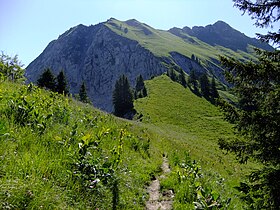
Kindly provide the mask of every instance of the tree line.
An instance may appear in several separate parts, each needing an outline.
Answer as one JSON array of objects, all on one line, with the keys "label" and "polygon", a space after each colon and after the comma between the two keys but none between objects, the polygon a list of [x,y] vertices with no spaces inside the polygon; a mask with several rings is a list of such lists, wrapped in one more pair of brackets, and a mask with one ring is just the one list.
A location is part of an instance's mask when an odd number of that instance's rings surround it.
[{"label": "tree line", "polygon": [[[65,74],[63,70],[62,69],[56,77],[55,77],[50,68],[46,68],[40,76],[37,81],[37,85],[42,88],[65,95],[65,96],[69,95],[69,89],[67,81]],[[89,97],[88,97],[85,84],[83,81],[82,83],[79,90],[78,99],[79,100],[84,103],[90,103]]]},{"label": "tree line", "polygon": [[168,69],[167,74],[173,81],[177,82],[186,88],[188,86],[192,92],[196,94],[197,95],[202,96],[206,99],[214,103],[219,98],[219,94],[216,86],[216,82],[214,77],[212,77],[211,84],[206,73],[204,73],[199,76],[197,74],[194,70],[191,70],[188,79],[186,79],[186,74],[180,67],[179,70],[174,70],[177,68],[173,66],[172,67]]},{"label": "tree line", "polygon": [[[136,79],[136,85],[134,89],[131,87],[127,77],[125,75],[121,75],[115,84],[115,87],[113,91],[113,96],[114,114],[120,117],[131,118],[135,112],[133,104],[134,99],[142,98],[147,96],[147,92],[142,75],[140,74]],[[48,69],[47,67],[37,80],[37,85],[42,88],[43,88],[65,95],[69,95],[69,89],[66,77],[63,70],[60,71],[56,78],[49,67]],[[91,103],[87,94],[85,82],[83,82],[80,87],[79,92],[78,98],[81,102],[86,103]]]}]

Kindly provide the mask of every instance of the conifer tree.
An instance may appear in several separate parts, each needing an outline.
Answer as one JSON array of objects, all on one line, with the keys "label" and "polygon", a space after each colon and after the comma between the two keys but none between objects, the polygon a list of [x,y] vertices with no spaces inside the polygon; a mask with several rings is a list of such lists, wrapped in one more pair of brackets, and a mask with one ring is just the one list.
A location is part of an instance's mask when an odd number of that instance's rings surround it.
[{"label": "conifer tree", "polygon": [[51,71],[51,69],[50,68],[46,68],[42,74],[37,81],[37,85],[42,88],[45,88],[52,91],[55,91],[56,87],[56,82],[55,77]]},{"label": "conifer tree", "polygon": [[138,92],[141,91],[144,87],[145,83],[144,85],[144,80],[141,74],[137,77],[136,82],[135,90]]},{"label": "conifer tree", "polygon": [[[232,58],[221,57],[221,63],[227,70],[226,78],[230,83],[234,85],[234,89],[238,98],[238,106],[236,107],[231,105],[225,101],[221,101],[220,106],[224,110],[226,119],[230,122],[234,124],[237,136],[233,139],[219,139],[220,148],[234,153],[241,163],[245,163],[250,159],[256,161],[260,164],[258,169],[252,170],[247,179],[240,184],[239,189],[243,195],[243,199],[249,204],[248,209],[280,209],[280,183],[279,179],[280,175],[280,111],[280,51],[278,50],[271,52],[256,50],[258,57],[258,62],[248,62],[244,63]],[[251,17],[256,20],[256,25],[260,27],[266,27],[279,24],[280,16],[280,5],[279,0],[234,0],[235,6],[244,12],[248,12]],[[259,38],[265,41],[271,41],[279,46],[280,42],[280,29],[276,33],[269,32],[265,35],[259,35]]]},{"label": "conifer tree", "polygon": [[136,85],[135,88],[134,97],[135,99],[145,97],[143,93],[143,89],[145,88],[144,80],[141,74],[137,77],[136,81]]},{"label": "conifer tree", "polygon": [[179,81],[182,86],[186,88],[187,84],[187,83],[184,71],[181,69],[180,68],[179,75]]},{"label": "conifer tree", "polygon": [[84,103],[90,103],[90,101],[87,94],[85,82],[84,81],[80,87],[79,94],[79,100]]},{"label": "conifer tree", "polygon": [[57,77],[56,80],[57,80],[56,91],[61,94],[68,95],[69,93],[68,87],[67,85],[67,81],[65,75],[63,71],[60,71],[60,72]]},{"label": "conifer tree", "polygon": [[193,92],[197,93],[199,92],[198,89],[198,84],[197,77],[194,70],[192,69],[190,72],[190,74],[188,80],[189,85],[192,86],[193,90]]},{"label": "conifer tree", "polygon": [[133,94],[128,80],[126,76],[125,75],[121,75],[119,79],[117,80],[115,84],[115,88],[113,92],[113,97],[114,113],[115,115],[120,117],[124,117],[125,114],[132,112],[134,107],[133,104]]},{"label": "conifer tree", "polygon": [[202,75],[199,80],[200,83],[201,95],[206,98],[209,98],[210,94],[210,86],[208,78],[206,74],[205,73],[203,74]]},{"label": "conifer tree", "polygon": [[217,89],[216,84],[214,77],[212,77],[211,84],[211,95],[212,99],[216,99],[219,98],[219,94]]},{"label": "conifer tree", "polygon": [[144,86],[142,91],[143,97],[146,97],[147,95],[147,90],[145,86]]}]

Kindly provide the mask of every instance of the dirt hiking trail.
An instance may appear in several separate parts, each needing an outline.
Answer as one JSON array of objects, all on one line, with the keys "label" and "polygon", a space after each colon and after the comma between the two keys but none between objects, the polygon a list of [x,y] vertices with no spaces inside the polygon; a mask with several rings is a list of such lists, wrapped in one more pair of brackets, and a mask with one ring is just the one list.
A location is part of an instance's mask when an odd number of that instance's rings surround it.
[{"label": "dirt hiking trail", "polygon": [[161,173],[160,177],[155,177],[155,178],[151,183],[149,187],[148,186],[147,191],[149,194],[149,199],[146,204],[146,210],[171,210],[172,208],[172,204],[174,195],[171,189],[165,192],[161,193],[160,190],[160,179],[164,179],[166,174],[170,173],[170,169],[169,167],[168,160],[164,155],[163,160],[163,162],[161,167],[162,169],[162,175]]}]

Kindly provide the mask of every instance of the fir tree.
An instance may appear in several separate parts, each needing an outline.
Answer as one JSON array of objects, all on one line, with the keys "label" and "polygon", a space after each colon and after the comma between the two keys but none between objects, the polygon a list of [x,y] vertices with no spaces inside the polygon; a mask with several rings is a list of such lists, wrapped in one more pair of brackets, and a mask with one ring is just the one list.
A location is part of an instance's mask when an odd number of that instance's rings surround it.
[{"label": "fir tree", "polygon": [[39,87],[48,89],[52,91],[55,91],[56,87],[56,81],[54,76],[53,73],[52,73],[50,68],[45,69],[44,71],[37,81],[37,84]]},{"label": "fir tree", "polygon": [[197,77],[194,70],[191,70],[190,73],[188,80],[189,85],[192,86],[193,90],[194,93],[198,94],[199,90],[198,92],[198,84]]},{"label": "fir tree", "polygon": [[119,79],[117,80],[115,84],[115,88],[113,92],[113,97],[114,113],[116,116],[123,117],[127,114],[133,111],[134,106],[133,105],[133,94],[128,80],[126,76],[125,75],[121,75]]},{"label": "fir tree", "polygon": [[179,81],[182,86],[186,88],[187,84],[187,83],[184,71],[181,69],[180,68],[179,75]]},{"label": "fir tree", "polygon": [[145,86],[144,86],[142,91],[143,97],[146,97],[147,95],[147,90]]},{"label": "fir tree", "polygon": [[86,86],[84,81],[80,87],[79,94],[79,100],[84,103],[90,103],[90,101],[87,95]]},{"label": "fir tree", "polygon": [[136,82],[134,97],[135,99],[145,97],[143,93],[143,89],[145,88],[144,80],[141,74],[137,77]]},{"label": "fir tree", "polygon": [[[234,153],[241,163],[245,163],[250,159],[256,161],[260,164],[258,169],[251,172],[246,181],[242,182],[238,188],[243,195],[243,199],[248,203],[250,209],[280,209],[280,183],[279,179],[280,175],[280,115],[280,70],[279,66],[280,60],[280,51],[278,50],[271,52],[256,50],[258,57],[258,62],[248,62],[244,63],[232,58],[221,57],[221,62],[227,70],[226,79],[233,85],[238,97],[238,106],[235,107],[222,100],[220,106],[224,111],[227,120],[234,124],[237,136],[233,140],[220,139],[219,143],[220,148]],[[256,0],[234,0],[235,6],[244,12],[248,12],[251,17],[256,20],[256,25],[260,27],[266,27],[279,24],[280,16],[280,5],[279,0],[266,0],[262,1]],[[279,46],[280,42],[280,30],[274,33],[269,32],[265,35],[258,35],[262,40],[271,41]]]},{"label": "fir tree", "polygon": [[208,78],[206,74],[202,74],[202,75],[199,80],[200,82],[201,95],[206,98],[208,99],[210,96],[210,86]]},{"label": "fir tree", "polygon": [[141,74],[137,77],[136,82],[135,90],[138,92],[141,91],[144,87],[145,83],[144,85],[144,80]]},{"label": "fir tree", "polygon": [[63,71],[60,71],[60,72],[57,77],[56,80],[57,80],[56,91],[61,94],[68,95],[69,93],[68,87],[67,85],[67,81],[65,75]]},{"label": "fir tree", "polygon": [[211,84],[211,95],[212,99],[216,99],[219,98],[219,94],[217,88],[216,87],[216,83],[214,77],[212,77]]}]

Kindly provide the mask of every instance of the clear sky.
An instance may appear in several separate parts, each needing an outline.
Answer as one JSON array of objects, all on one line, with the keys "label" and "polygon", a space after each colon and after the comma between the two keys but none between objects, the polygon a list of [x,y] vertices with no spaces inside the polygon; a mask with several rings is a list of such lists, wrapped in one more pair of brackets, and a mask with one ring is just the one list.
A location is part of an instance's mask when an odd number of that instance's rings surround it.
[{"label": "clear sky", "polygon": [[90,25],[94,25],[103,22],[112,17],[123,21],[134,18],[151,26],[157,29],[167,30],[173,27],[196,26],[204,26],[214,23],[219,20],[223,20],[236,29],[251,37],[255,37],[255,33],[261,32],[264,33],[264,30],[258,29],[253,25],[254,21],[247,15],[242,16],[242,12],[233,7],[233,0],[0,0],[0,51],[10,55],[18,55],[23,64],[26,66],[42,52],[50,41],[57,39],[59,35],[63,33],[71,27],[79,24]]}]

